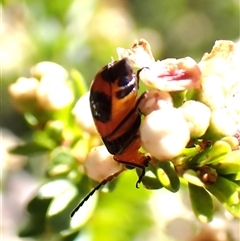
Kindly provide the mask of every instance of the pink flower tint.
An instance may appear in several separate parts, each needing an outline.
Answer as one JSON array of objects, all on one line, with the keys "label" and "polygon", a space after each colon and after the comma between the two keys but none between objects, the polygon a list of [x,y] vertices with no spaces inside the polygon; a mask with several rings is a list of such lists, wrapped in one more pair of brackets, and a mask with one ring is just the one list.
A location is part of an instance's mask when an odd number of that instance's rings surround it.
[{"label": "pink flower tint", "polygon": [[200,79],[201,81],[201,72],[197,63],[190,57],[178,59],[167,59],[162,61],[158,61],[153,64],[147,68],[145,68],[141,71],[139,75],[141,79],[146,85],[159,89],[163,91],[178,91],[190,89],[199,89],[201,86]]}]

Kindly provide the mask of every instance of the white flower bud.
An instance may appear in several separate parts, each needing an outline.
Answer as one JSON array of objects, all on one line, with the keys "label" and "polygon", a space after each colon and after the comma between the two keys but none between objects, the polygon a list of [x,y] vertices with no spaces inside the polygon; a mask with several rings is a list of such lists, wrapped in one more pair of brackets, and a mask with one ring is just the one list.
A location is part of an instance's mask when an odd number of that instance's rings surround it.
[{"label": "white flower bud", "polygon": [[210,123],[211,111],[209,107],[200,102],[192,100],[188,100],[190,101],[187,101],[179,108],[182,112],[188,124],[190,132],[191,137],[195,138],[200,137],[205,133]]},{"label": "white flower bud", "polygon": [[42,109],[49,111],[59,110],[69,105],[73,102],[74,97],[72,92],[68,85],[67,85],[66,81],[62,81],[62,78],[58,79],[58,78],[52,75],[44,76],[43,76],[40,82],[39,88],[37,90],[37,100]]},{"label": "white flower bud", "polygon": [[211,130],[215,135],[214,138],[225,136],[233,136],[236,134],[238,127],[238,121],[233,119],[232,116],[228,113],[228,109],[226,108],[220,108],[222,109],[217,109],[212,111],[211,120],[210,122]]},{"label": "white flower bud", "polygon": [[87,175],[87,176],[96,181],[100,182],[109,176],[124,169],[124,165],[123,165],[119,163],[114,160],[112,155],[109,153],[104,145],[96,147],[95,147],[90,150],[88,154],[84,163],[84,168]]},{"label": "white flower bud", "polygon": [[204,79],[202,79],[203,87],[203,88],[200,92],[199,98],[201,101],[212,109],[222,108],[224,105],[225,101],[225,97],[221,84],[218,84],[221,82],[221,78],[218,76],[210,76],[208,77],[204,77]]},{"label": "white flower bud", "polygon": [[140,127],[140,134],[143,148],[152,155],[156,158],[160,160],[168,160],[173,158],[180,154],[183,149],[187,144],[190,139],[190,132],[187,123],[182,114],[178,109],[174,108],[165,108],[158,110],[154,111],[147,116],[143,121]]},{"label": "white flower bud", "polygon": [[32,76],[38,79],[40,79],[44,76],[53,76],[54,78],[63,79],[63,80],[67,79],[68,75],[67,71],[60,65],[53,62],[44,61],[37,64],[30,69],[30,72]]},{"label": "white flower bud", "polygon": [[193,89],[200,88],[200,82],[201,72],[196,62],[190,57],[179,59],[167,59],[160,61],[154,63],[146,68],[142,69],[139,76],[142,81],[147,85],[158,89],[164,91],[180,91],[188,89]]},{"label": "white flower bud", "polygon": [[216,42],[211,52],[205,54],[199,64],[199,66],[202,72],[202,88],[198,92],[198,99],[202,102],[209,106],[212,111],[212,115],[208,133],[216,138],[217,137],[221,137],[229,135],[234,135],[237,131],[240,125],[240,103],[239,105],[240,97],[240,70],[239,66],[240,56],[236,45],[230,41],[223,41],[216,41]]},{"label": "white flower bud", "polygon": [[151,113],[152,111],[160,109],[165,108],[173,107],[173,101],[171,96],[168,92],[164,92],[159,90],[155,90],[151,89],[152,90],[149,90],[144,93],[144,97],[141,101],[138,107],[143,115],[145,115],[145,116]]},{"label": "white flower bud", "polygon": [[22,112],[29,111],[36,109],[36,91],[39,85],[39,81],[37,79],[33,78],[28,78],[20,77],[16,82],[10,85],[8,90],[14,103],[14,104],[18,110]]},{"label": "white flower bud", "polygon": [[89,91],[86,93],[79,99],[74,108],[72,111],[73,114],[77,123],[81,128],[87,132],[92,134],[96,134],[97,132],[93,119],[90,107],[90,103],[89,98],[90,93]]}]

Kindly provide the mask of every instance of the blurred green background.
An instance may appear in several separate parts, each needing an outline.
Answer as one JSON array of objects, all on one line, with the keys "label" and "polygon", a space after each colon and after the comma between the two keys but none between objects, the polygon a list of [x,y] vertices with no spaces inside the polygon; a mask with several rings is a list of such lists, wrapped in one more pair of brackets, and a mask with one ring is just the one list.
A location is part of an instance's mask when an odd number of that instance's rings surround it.
[{"label": "blurred green background", "polygon": [[[22,116],[15,111],[11,104],[7,89],[9,84],[14,82],[20,76],[29,76],[30,67],[41,61],[52,61],[61,65],[69,71],[74,68],[78,69],[83,75],[89,84],[97,71],[117,56],[115,51],[118,46],[129,48],[133,43],[134,39],[144,38],[150,43],[155,59],[161,59],[172,57],[177,58],[189,56],[199,61],[204,53],[210,51],[215,41],[221,39],[239,41],[240,29],[240,9],[238,0],[173,0],[169,1],[163,0],[75,0],[62,1],[58,0],[2,0],[2,5],[1,52],[1,127],[6,128],[19,137],[24,137],[30,132]],[[98,224],[91,225],[102,231],[102,235],[107,234],[107,228],[112,233],[111,222],[119,221],[117,212],[109,216],[115,220],[107,220],[105,228]],[[117,199],[121,201],[123,191],[140,195],[142,191],[135,190],[133,184],[130,191],[128,185],[123,185],[115,195]],[[141,228],[145,224],[151,228],[151,221],[146,219],[142,224],[140,220],[135,220],[136,224],[133,229]],[[129,227],[129,238],[136,232]],[[133,240],[157,240],[137,237]],[[134,219],[134,213],[138,211],[136,206],[135,211],[131,211],[132,219]],[[10,188],[10,198],[14,193],[14,188]],[[130,194],[126,197],[127,201],[132,199]],[[113,205],[110,209],[114,210],[114,204],[110,201],[109,205]],[[119,235],[122,231],[118,230],[115,235]],[[9,222],[5,227],[11,229]],[[13,186],[19,181],[14,179]],[[16,205],[13,200],[9,205]],[[128,227],[132,223],[125,222]],[[134,184],[135,179],[130,178]],[[148,194],[144,194],[147,200]],[[134,210],[134,204],[130,207]],[[127,180],[124,176],[122,181]],[[115,224],[114,228],[119,227]]]}]

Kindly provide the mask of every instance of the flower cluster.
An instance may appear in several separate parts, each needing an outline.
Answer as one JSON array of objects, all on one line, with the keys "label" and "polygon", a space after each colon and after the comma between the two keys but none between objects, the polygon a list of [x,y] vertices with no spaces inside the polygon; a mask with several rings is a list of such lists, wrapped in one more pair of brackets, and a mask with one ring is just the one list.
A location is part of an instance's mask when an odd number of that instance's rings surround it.
[{"label": "flower cluster", "polygon": [[[204,54],[202,60],[198,63],[189,57],[178,59],[155,60],[148,42],[142,38],[129,49],[117,48],[118,59],[127,58],[137,72],[138,79],[147,87],[139,100],[137,108],[143,117],[139,130],[142,150],[152,157],[141,183],[148,189],[159,189],[163,187],[173,192],[177,192],[180,187],[180,176],[187,183],[194,213],[202,222],[211,221],[213,214],[213,205],[211,193],[223,203],[224,207],[236,217],[240,217],[239,211],[240,205],[240,191],[239,186],[240,174],[240,86],[239,51],[234,43],[229,41],[217,41],[209,54]],[[37,198],[40,202],[45,198],[51,197],[48,216],[52,218],[56,215],[60,215],[64,207],[55,204],[63,201],[67,207],[77,200],[84,198],[82,193],[86,194],[86,176],[92,180],[99,182],[110,180],[126,169],[125,166],[115,161],[104,145],[100,146],[100,141],[90,109],[89,95],[83,77],[75,71],[71,72],[72,81],[68,81],[67,71],[62,67],[54,63],[48,62],[42,62],[31,68],[31,78],[22,77],[9,86],[9,92],[16,107],[23,115],[32,127],[36,127],[32,142],[16,148],[13,153],[27,154],[31,152],[48,151],[49,164],[46,173],[50,180],[45,186],[51,186],[60,185],[53,179],[57,177],[62,179],[71,195],[66,196],[60,193],[55,197],[52,192],[47,192],[46,196],[39,192]],[[94,193],[90,192],[85,201]],[[83,192],[78,187],[83,187]]]},{"label": "flower cluster", "polygon": [[[121,48],[117,49],[119,59],[128,58],[134,68],[138,69],[138,75],[141,81],[150,88],[145,93],[138,106],[139,110],[144,116],[140,128],[140,138],[143,149],[153,157],[150,166],[151,176],[146,175],[143,179],[144,186],[151,189],[164,187],[174,192],[179,189],[179,176],[183,177],[188,183],[193,209],[197,217],[203,222],[211,220],[212,202],[209,192],[216,196],[234,216],[240,216],[236,210],[240,205],[238,184],[239,180],[240,160],[239,135],[240,123],[239,98],[240,94],[239,68],[237,68],[239,55],[233,42],[217,40],[210,54],[205,54],[199,64],[189,57],[177,59],[154,60],[149,43],[143,39],[135,42],[132,48],[128,49]],[[84,164],[86,172],[94,179],[99,181],[104,177],[122,169],[113,160],[112,156],[108,154],[105,147],[101,146],[90,151]],[[200,192],[204,197],[207,208],[201,208],[196,197]],[[99,162],[103,154],[105,153],[104,162]],[[229,188],[233,192],[229,197]],[[221,194],[219,187],[224,187]],[[94,171],[101,170],[101,172]]]},{"label": "flower cluster", "polygon": [[[210,135],[209,141],[226,136],[234,136],[237,132],[240,126],[239,97],[240,85],[239,76],[239,69],[237,66],[239,56],[233,42],[227,41],[217,41],[210,54],[205,54],[200,62],[196,63],[192,58],[188,57],[177,59],[154,60],[149,44],[143,39],[135,42],[132,48],[127,50],[121,48],[117,48],[119,59],[126,57],[130,59],[134,67],[137,67],[141,69],[139,76],[143,83],[155,89],[153,90],[148,90],[144,102],[140,104],[140,111],[146,115],[140,129],[143,147],[155,157],[160,160],[171,159],[180,154],[191,138],[204,138]],[[175,97],[175,101],[171,101],[171,96]],[[157,94],[160,90],[162,94]],[[180,100],[176,100],[176,95]]]},{"label": "flower cluster", "polygon": [[202,87],[198,94],[198,100],[207,105],[211,110],[211,119],[208,133],[210,138],[216,138],[235,135],[240,128],[240,79],[239,81],[240,71],[239,66],[240,56],[239,51],[233,42],[229,41],[217,41],[210,54],[205,54],[199,64],[202,73],[201,84]]},{"label": "flower cluster", "polygon": [[71,90],[68,85],[67,80],[68,74],[66,70],[61,66],[55,63],[49,62],[42,62],[31,68],[31,77],[29,78],[21,77],[14,83],[9,86],[9,92],[12,98],[14,104],[17,109],[22,113],[27,112],[34,112],[43,110],[47,111],[51,111],[60,110],[65,107],[69,105],[73,102],[74,98],[73,94]]}]

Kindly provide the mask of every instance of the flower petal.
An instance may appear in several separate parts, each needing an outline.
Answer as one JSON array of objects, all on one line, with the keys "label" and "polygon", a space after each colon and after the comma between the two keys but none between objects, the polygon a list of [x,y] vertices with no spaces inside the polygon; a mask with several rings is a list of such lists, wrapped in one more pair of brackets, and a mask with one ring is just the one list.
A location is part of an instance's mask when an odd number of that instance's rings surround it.
[{"label": "flower petal", "polygon": [[156,62],[147,68],[145,68],[141,71],[139,75],[141,80],[147,85],[158,89],[164,91],[180,91],[188,89],[193,89],[200,88],[200,82],[201,72],[196,62],[190,57],[179,59],[168,59]]}]

